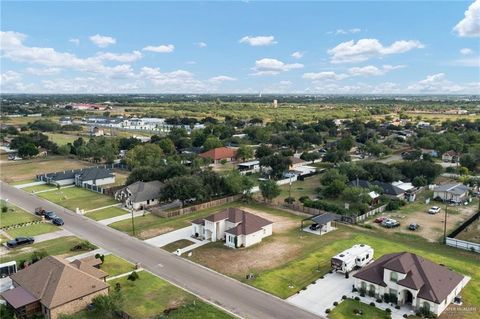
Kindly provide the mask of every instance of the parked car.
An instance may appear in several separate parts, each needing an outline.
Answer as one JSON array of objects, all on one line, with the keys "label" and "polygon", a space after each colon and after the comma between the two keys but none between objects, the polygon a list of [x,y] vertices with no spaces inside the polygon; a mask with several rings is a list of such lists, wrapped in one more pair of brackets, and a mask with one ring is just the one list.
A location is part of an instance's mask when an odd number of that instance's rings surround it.
[{"label": "parked car", "polygon": [[52,220],[56,218],[57,217],[58,217],[55,213],[51,211],[48,211],[44,214],[45,218],[45,219],[50,220]]},{"label": "parked car", "polygon": [[32,237],[18,237],[14,239],[7,241],[6,245],[7,245],[8,248],[15,248],[15,247],[27,244],[31,244],[34,243],[34,238]]},{"label": "parked car", "polygon": [[381,223],[388,218],[384,216],[380,216],[382,217],[378,217],[373,221],[376,223]]},{"label": "parked car", "polygon": [[432,206],[428,211],[429,214],[436,214],[440,212],[441,208],[437,206]]},{"label": "parked car", "polygon": [[315,231],[320,229],[321,227],[321,225],[317,223],[313,224],[309,227],[311,231],[312,230]]},{"label": "parked car", "polygon": [[392,228],[397,227],[401,224],[399,222],[393,219],[385,219],[381,224],[383,227],[388,228]]},{"label": "parked car", "polygon": [[420,226],[420,225],[415,223],[411,223],[408,228],[409,230],[414,231],[418,230]]},{"label": "parked car", "polygon": [[55,225],[60,226],[64,225],[64,222],[62,218],[58,217],[52,219],[52,223]]},{"label": "parked car", "polygon": [[36,208],[35,209],[35,214],[38,215],[42,216],[46,213],[45,209],[41,208],[43,207],[38,207]]}]

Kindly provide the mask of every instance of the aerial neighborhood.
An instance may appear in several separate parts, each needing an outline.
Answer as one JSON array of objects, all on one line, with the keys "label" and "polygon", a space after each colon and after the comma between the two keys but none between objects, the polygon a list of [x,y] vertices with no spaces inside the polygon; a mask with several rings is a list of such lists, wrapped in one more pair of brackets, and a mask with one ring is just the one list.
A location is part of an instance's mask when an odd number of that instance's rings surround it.
[{"label": "aerial neighborhood", "polygon": [[458,1],[79,1],[38,1],[2,1],[0,108],[0,319],[480,319],[480,89],[479,74],[480,0]]}]

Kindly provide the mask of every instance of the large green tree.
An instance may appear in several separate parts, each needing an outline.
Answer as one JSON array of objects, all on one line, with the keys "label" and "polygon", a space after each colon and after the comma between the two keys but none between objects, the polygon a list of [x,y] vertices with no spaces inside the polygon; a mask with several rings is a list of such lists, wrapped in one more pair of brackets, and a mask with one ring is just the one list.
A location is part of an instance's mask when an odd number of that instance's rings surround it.
[{"label": "large green tree", "polygon": [[160,166],[163,162],[164,153],[162,149],[159,145],[147,143],[149,144],[141,144],[136,146],[132,149],[128,151],[125,157],[126,163],[133,168],[143,166],[148,166],[153,167]]},{"label": "large green tree", "polygon": [[270,201],[276,197],[280,195],[281,191],[280,188],[275,181],[271,180],[266,180],[268,181],[262,181],[259,186],[260,191],[265,201]]}]

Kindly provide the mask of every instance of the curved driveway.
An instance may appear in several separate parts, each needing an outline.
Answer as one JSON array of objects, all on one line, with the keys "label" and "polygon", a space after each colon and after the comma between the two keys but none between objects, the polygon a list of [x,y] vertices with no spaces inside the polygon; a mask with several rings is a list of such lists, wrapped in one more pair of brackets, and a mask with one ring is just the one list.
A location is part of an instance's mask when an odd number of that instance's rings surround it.
[{"label": "curved driveway", "polygon": [[196,264],[154,247],[140,240],[101,224],[83,216],[77,214],[60,206],[8,185],[0,181],[0,193],[2,198],[31,212],[37,207],[41,206],[48,210],[55,211],[65,222],[64,228],[81,238],[87,239],[96,245],[105,249],[134,263],[139,262],[143,267],[170,282],[243,318],[268,319],[303,319],[318,318],[317,316],[289,304],[281,299],[248,286],[240,282],[222,275]]}]

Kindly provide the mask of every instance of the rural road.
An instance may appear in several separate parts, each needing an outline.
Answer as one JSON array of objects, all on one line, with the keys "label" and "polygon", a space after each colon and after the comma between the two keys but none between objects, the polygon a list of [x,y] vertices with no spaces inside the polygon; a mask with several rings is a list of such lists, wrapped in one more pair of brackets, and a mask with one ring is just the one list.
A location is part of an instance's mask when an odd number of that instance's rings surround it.
[{"label": "rural road", "polygon": [[31,212],[37,207],[41,206],[48,210],[55,211],[65,222],[64,228],[79,237],[88,240],[98,246],[134,263],[138,262],[144,268],[154,273],[162,278],[219,306],[243,318],[268,319],[301,319],[320,318],[308,312],[289,304],[285,301],[236,281],[162,250],[154,247],[140,240],[101,224],[48,201],[10,186],[4,182],[0,182],[0,193],[2,198],[7,199],[12,203]]}]

